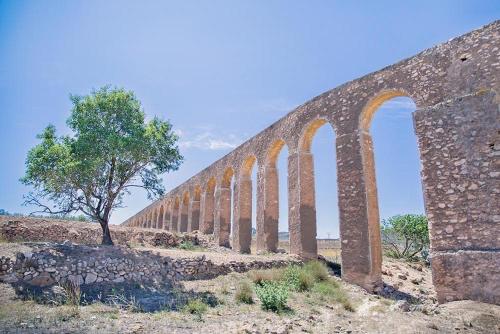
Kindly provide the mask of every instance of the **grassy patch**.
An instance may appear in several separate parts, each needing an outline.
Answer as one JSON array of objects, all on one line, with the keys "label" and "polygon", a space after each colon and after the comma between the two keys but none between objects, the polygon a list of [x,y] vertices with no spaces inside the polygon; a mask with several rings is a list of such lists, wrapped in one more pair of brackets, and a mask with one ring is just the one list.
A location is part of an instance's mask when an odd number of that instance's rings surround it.
[{"label": "grassy patch", "polygon": [[190,241],[182,241],[178,246],[179,249],[186,250],[195,250],[196,248],[196,246]]},{"label": "grassy patch", "polygon": [[0,235],[0,244],[4,243],[8,243],[9,242],[4,236],[1,232]]},{"label": "grassy patch", "polygon": [[204,247],[195,244],[191,241],[183,241],[176,247],[183,250],[194,251],[200,251],[204,250]]},{"label": "grassy patch", "polygon": [[202,301],[198,299],[192,299],[191,301],[190,299],[183,309],[183,312],[188,313],[194,315],[197,320],[201,322],[203,314],[208,310],[208,306]]},{"label": "grassy patch", "polygon": [[339,283],[335,281],[330,279],[330,280],[319,282],[314,285],[312,292],[316,294],[318,298],[322,300],[329,301],[337,302],[343,305],[344,309],[353,312],[354,308],[347,294],[342,288]]},{"label": "grassy patch", "polygon": [[313,297],[318,300],[341,303],[346,310],[353,311],[355,310],[347,295],[340,285],[329,277],[328,268],[322,263],[318,261],[311,261],[303,266],[293,265],[280,269],[262,270],[254,271],[249,273],[249,277],[254,283],[256,292],[262,304],[263,309],[278,312],[282,311],[285,307],[289,292],[311,292]]},{"label": "grassy patch", "polygon": [[253,291],[252,287],[248,282],[244,281],[239,286],[236,292],[235,297],[236,301],[240,303],[250,304],[254,304],[253,295]]}]

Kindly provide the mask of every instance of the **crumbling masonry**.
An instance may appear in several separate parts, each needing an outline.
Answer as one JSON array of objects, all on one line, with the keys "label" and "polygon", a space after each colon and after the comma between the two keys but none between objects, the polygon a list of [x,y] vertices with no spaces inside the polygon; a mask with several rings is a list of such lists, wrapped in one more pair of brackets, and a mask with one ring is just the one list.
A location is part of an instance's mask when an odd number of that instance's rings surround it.
[{"label": "crumbling masonry", "polygon": [[[382,256],[378,206],[372,139],[369,130],[371,121],[379,106],[386,100],[399,96],[410,97],[418,107],[413,115],[422,165],[421,175],[424,192],[426,214],[429,219],[433,278],[440,302],[462,299],[471,299],[500,304],[500,20],[427,50],[413,57],[335,88],[305,103],[237,148],[126,221],[124,225],[172,230],[181,232],[199,229],[203,233],[214,234],[219,243],[244,253],[250,252],[252,209],[252,168],[257,167],[257,251],[276,251],[278,239],[278,171],[276,167],[277,156],[284,145],[288,147],[288,181],[290,252],[306,257],[317,256],[315,198],[313,158],[310,151],[311,142],[318,128],[326,124],[332,126],[336,135],[337,174],[343,278],[371,291],[380,285]],[[235,205],[231,208],[232,191]],[[231,180],[234,176],[234,186],[231,190]]]}]

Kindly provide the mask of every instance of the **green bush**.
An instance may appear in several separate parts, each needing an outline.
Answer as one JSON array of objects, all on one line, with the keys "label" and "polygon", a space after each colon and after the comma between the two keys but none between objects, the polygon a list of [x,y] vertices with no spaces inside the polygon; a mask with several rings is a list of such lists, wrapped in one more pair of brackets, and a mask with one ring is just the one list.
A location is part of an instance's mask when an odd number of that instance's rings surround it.
[{"label": "green bush", "polygon": [[295,265],[290,265],[292,266],[289,266],[284,270],[282,279],[283,281],[289,289],[295,291],[299,291],[300,289],[300,275],[301,269],[300,267]]},{"label": "green bush", "polygon": [[429,235],[427,218],[423,215],[411,214],[406,214],[404,215],[397,215],[382,221],[381,231],[382,241],[387,255],[396,258],[404,258],[411,259],[418,255],[423,250],[427,249],[429,245]]},{"label": "green bush", "polygon": [[252,304],[254,303],[253,298],[253,291],[251,286],[248,282],[244,281],[239,286],[237,291],[236,292],[235,297],[238,302],[248,304]]},{"label": "green bush", "polygon": [[200,320],[202,319],[202,315],[207,311],[208,307],[204,302],[198,299],[192,299],[188,301],[188,303],[184,306],[183,310],[184,312],[195,315],[196,318]]},{"label": "green bush", "polygon": [[288,295],[288,289],[287,285],[282,282],[270,281],[265,281],[260,285],[256,285],[256,293],[262,304],[262,308],[265,310],[269,310],[275,312],[281,312],[286,308]]},{"label": "green bush", "polygon": [[190,241],[182,241],[178,246],[178,248],[185,250],[192,250],[196,249],[196,246]]}]

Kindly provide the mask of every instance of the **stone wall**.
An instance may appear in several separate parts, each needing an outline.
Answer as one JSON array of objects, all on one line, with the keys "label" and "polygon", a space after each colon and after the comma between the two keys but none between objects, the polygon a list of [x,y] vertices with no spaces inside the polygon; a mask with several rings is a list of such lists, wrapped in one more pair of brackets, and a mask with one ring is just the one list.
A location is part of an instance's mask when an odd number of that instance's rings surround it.
[{"label": "stone wall", "polygon": [[75,245],[70,243],[60,244],[48,244],[35,245],[32,252],[17,253],[16,258],[12,259],[4,257],[0,257],[0,281],[19,284],[27,284],[35,286],[48,286],[69,281],[82,285],[104,282],[116,283],[129,282],[145,283],[150,282],[158,283],[160,282],[205,279],[211,278],[231,272],[245,272],[252,269],[264,269],[302,263],[299,259],[277,260],[270,258],[245,262],[233,261],[226,263],[216,264],[202,256],[183,258],[173,258],[166,256],[161,256],[149,251],[139,251],[121,247],[103,246],[92,246]]}]

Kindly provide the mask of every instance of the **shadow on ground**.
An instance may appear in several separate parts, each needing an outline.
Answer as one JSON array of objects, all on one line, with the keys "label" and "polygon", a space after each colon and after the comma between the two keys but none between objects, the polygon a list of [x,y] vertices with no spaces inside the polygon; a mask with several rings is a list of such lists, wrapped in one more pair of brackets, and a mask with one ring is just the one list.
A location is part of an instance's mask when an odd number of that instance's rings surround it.
[{"label": "shadow on ground", "polygon": [[[184,290],[182,285],[178,284],[144,284],[124,282],[122,283],[100,283],[80,286],[80,305],[87,305],[98,302],[125,309],[138,312],[176,311],[180,310],[191,300],[200,300],[211,307],[215,307],[219,302],[213,293],[207,292],[197,292]],[[59,305],[67,303],[68,299],[72,294],[71,288],[67,286],[54,285],[49,287],[41,287],[26,285],[14,285],[17,297],[24,300],[32,300],[41,304],[48,304]]]},{"label": "shadow on ground", "polygon": [[318,260],[324,263],[329,269],[331,273],[333,273],[334,276],[341,277],[341,264],[337,262],[331,260],[326,257],[322,256],[320,256],[319,255]]}]

